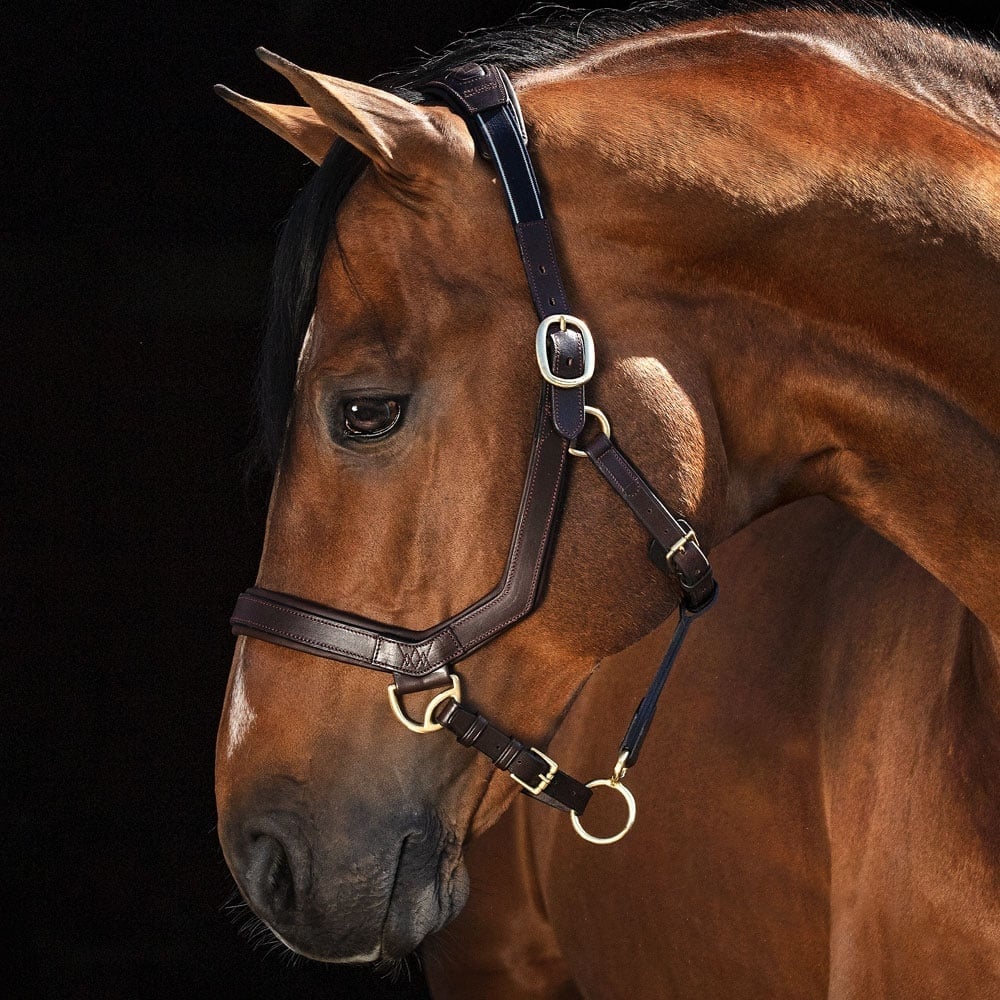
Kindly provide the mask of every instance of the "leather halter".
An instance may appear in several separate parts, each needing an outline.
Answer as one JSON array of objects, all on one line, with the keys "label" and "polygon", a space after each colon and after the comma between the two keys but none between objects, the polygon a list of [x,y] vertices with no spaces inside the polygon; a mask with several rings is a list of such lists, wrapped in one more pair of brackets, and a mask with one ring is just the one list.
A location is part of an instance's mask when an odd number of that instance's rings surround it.
[{"label": "leather halter", "polygon": [[[590,800],[592,784],[607,784],[625,794],[634,819],[634,800],[620,782],[626,770],[636,762],[664,683],[692,619],[712,605],[718,588],[691,526],[672,514],[611,438],[611,426],[602,412],[585,404],[585,386],[595,365],[593,338],[585,324],[571,314],[531,160],[523,118],[509,78],[498,66],[469,64],[426,86],[426,95],[447,105],[465,120],[481,154],[492,163],[503,188],[533,302],[541,321],[536,336],[536,353],[543,378],[540,403],[520,506],[503,577],[489,595],[440,624],[419,633],[379,623],[292,596],[253,586],[239,597],[231,621],[234,634],[249,636],[342,662],[391,673],[390,703],[399,720],[417,733],[449,728],[460,742],[482,752],[539,800],[572,813],[576,830],[589,839],[576,820]],[[460,682],[450,668],[534,610],[556,533],[566,478],[567,452],[590,460],[651,536],[648,554],[656,568],[673,576],[681,588],[679,619],[671,644],[623,739],[612,778],[585,785],[566,774],[541,751],[517,741],[462,703]],[[400,704],[401,695],[447,687],[432,699],[421,725],[408,719]],[[602,427],[581,450],[574,446],[591,414]]]}]

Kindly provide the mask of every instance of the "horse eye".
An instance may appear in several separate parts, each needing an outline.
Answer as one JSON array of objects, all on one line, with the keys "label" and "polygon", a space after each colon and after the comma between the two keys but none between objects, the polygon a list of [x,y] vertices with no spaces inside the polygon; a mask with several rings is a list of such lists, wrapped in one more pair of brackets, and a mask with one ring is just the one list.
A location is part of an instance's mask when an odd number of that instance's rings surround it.
[{"label": "horse eye", "polygon": [[389,434],[397,425],[402,413],[402,408],[398,400],[390,398],[368,397],[346,399],[343,404],[343,430],[345,438],[359,440],[374,440]]}]

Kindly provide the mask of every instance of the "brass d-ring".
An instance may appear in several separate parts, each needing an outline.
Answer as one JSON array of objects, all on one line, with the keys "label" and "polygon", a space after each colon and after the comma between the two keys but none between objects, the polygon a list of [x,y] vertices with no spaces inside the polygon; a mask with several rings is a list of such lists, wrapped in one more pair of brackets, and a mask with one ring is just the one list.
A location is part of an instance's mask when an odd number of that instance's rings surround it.
[{"label": "brass d-ring", "polygon": [[433,721],[433,716],[437,707],[449,698],[453,698],[457,702],[461,702],[461,689],[460,680],[457,674],[451,674],[451,687],[437,694],[426,706],[423,723],[416,723],[407,716],[400,702],[397,688],[395,682],[387,687],[390,707],[398,720],[411,731],[420,734],[430,733],[443,729],[442,725]]},{"label": "brass d-ring", "polygon": [[615,779],[597,779],[587,783],[587,788],[594,788],[600,786],[606,786],[617,791],[625,798],[628,808],[628,818],[622,830],[612,836],[603,838],[597,837],[587,832],[583,827],[576,811],[571,811],[570,816],[573,827],[580,837],[591,843],[599,845],[613,844],[622,839],[630,830],[635,822],[636,814],[636,803],[634,797],[628,788]]},{"label": "brass d-ring", "polygon": [[[611,425],[609,420],[602,410],[596,407],[585,405],[584,408],[585,415],[592,416],[597,419],[602,431],[606,437],[611,438]],[[586,452],[576,448],[571,445],[568,449],[569,454],[575,457],[587,457]]]}]

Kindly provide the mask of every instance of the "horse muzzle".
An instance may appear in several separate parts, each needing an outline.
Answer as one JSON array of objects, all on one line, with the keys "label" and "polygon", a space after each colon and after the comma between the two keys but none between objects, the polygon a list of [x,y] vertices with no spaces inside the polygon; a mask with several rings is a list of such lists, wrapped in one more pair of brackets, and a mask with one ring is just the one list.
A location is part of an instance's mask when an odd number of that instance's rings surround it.
[{"label": "horse muzzle", "polygon": [[468,882],[458,842],[433,811],[411,815],[407,821],[388,822],[384,815],[363,824],[348,813],[341,824],[326,816],[311,822],[307,810],[273,809],[232,813],[220,821],[220,837],[229,866],[249,907],[289,949],[315,960],[339,963],[360,963],[404,957],[458,914],[467,899]]}]

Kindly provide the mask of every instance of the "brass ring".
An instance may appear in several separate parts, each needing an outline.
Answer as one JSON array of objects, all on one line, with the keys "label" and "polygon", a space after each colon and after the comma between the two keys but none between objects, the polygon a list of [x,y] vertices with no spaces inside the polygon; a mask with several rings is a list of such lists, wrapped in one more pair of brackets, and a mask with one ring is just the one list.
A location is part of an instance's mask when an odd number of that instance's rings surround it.
[{"label": "brass ring", "polygon": [[438,731],[444,727],[432,720],[435,709],[446,700],[452,698],[457,702],[461,702],[461,689],[460,680],[457,674],[451,674],[451,688],[437,694],[428,704],[425,710],[423,724],[416,723],[407,716],[399,701],[398,691],[395,682],[387,687],[390,706],[395,716],[406,728],[415,733],[422,734]]},{"label": "brass ring", "polygon": [[[602,410],[596,407],[585,405],[584,408],[585,415],[593,416],[597,419],[601,427],[602,432],[609,438],[611,437],[611,425],[609,420]],[[586,452],[582,450],[575,448],[571,445],[568,449],[569,454],[575,457],[587,457]]]},{"label": "brass ring", "polygon": [[630,830],[635,822],[636,814],[636,803],[634,797],[628,788],[619,782],[612,779],[597,779],[587,783],[586,787],[591,788],[599,786],[606,786],[618,791],[625,798],[628,808],[628,818],[623,829],[613,836],[602,838],[593,836],[584,829],[576,811],[571,811],[570,816],[573,827],[579,836],[588,842],[599,845],[613,844],[622,839]]}]

